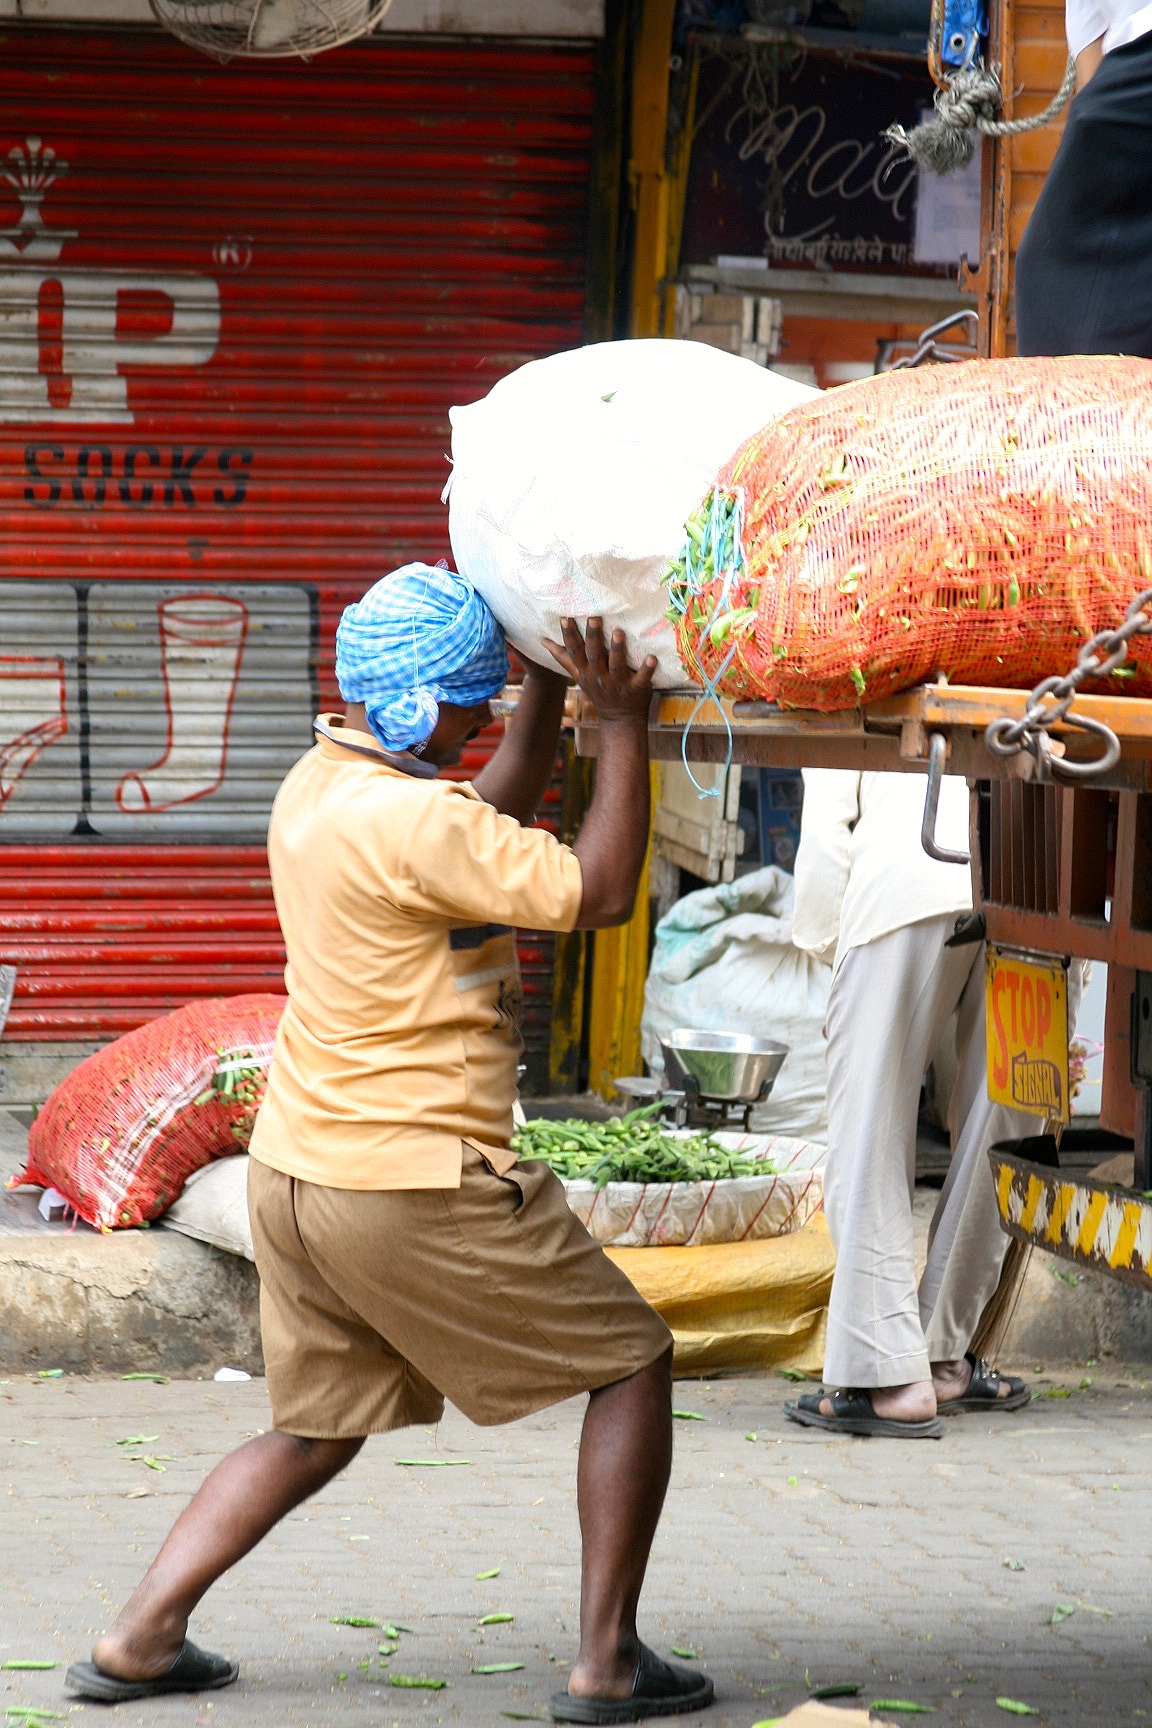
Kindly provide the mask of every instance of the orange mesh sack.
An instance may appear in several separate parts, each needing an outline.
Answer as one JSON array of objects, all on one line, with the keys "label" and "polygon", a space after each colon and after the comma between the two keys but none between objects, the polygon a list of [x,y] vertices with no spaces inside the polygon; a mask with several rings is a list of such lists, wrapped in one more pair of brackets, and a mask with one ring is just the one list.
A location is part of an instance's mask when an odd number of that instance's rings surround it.
[{"label": "orange mesh sack", "polygon": [[31,1127],[28,1165],[20,1182],[55,1187],[86,1221],[103,1230],[135,1226],[159,1216],[178,1197],[188,1176],[217,1157],[245,1150],[265,1084],[284,998],[268,993],[195,1002],[130,1032],[88,1057],[53,1091]]},{"label": "orange mesh sack", "polygon": [[[1108,356],[984,361],[897,372],[836,389],[781,416],[741,446],[688,526],[684,550],[668,578],[680,657],[691,675],[733,697],[766,699],[785,706],[831,711],[882,698],[943,674],[952,682],[1030,688],[1043,677],[1067,671],[1086,639],[1121,622],[1132,598],[1152,585],[1152,362]],[[1113,693],[1152,695],[1152,637],[1131,643],[1128,661],[1108,684]]]}]

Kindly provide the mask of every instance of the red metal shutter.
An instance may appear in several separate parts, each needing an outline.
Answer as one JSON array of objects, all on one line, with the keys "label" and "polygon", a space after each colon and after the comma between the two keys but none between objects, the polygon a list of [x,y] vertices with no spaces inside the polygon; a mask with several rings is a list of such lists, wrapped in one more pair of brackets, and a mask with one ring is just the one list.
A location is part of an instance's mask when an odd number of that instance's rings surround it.
[{"label": "red metal shutter", "polygon": [[[4,29],[0,62],[0,900],[0,956],[20,969],[6,1038],[107,1037],[197,995],[279,986],[283,954],[270,898],[262,837],[276,784],[309,741],[312,712],[336,698],[330,668],[340,608],[394,564],[446,554],[447,407],[479,397],[511,366],[581,340],[593,85],[590,47],[375,40],[300,64],[218,66],[154,32]],[[541,997],[548,956],[531,940],[525,968]]]}]

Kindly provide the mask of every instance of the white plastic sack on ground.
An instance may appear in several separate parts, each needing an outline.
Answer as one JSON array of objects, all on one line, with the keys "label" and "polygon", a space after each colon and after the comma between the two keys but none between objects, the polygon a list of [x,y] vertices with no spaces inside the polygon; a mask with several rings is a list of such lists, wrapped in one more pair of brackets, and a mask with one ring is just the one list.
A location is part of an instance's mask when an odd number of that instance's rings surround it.
[{"label": "white plastic sack on ground", "polygon": [[163,1216],[164,1224],[186,1235],[228,1252],[255,1260],[247,1201],[248,1155],[223,1157],[196,1171],[188,1178],[180,1195]]},{"label": "white plastic sack on ground", "polygon": [[552,664],[540,637],[560,638],[559,617],[600,613],[626,630],[638,653],[658,655],[657,683],[672,687],[688,681],[676,653],[662,577],[683,543],[685,521],[698,507],[720,464],[752,433],[815,391],[748,361],[697,342],[647,339],[598,344],[528,363],[499,382],[480,402],[451,409],[453,470],[448,489],[451,543],[458,570],[477,586],[515,643],[534,658]]},{"label": "white plastic sack on ground", "polygon": [[651,1071],[663,1074],[660,1039],[676,1028],[743,1033],[784,1043],[790,1049],[768,1101],[757,1108],[751,1124],[758,1131],[826,1141],[826,1069],[823,1030],[832,970],[792,945],[793,877],[773,866],[684,897],[657,925],[642,1022],[642,1054]]},{"label": "white plastic sack on ground", "polygon": [[721,1143],[749,1156],[762,1156],[771,1164],[774,1174],[698,1183],[609,1183],[599,1190],[588,1181],[565,1182],[567,1202],[597,1242],[612,1247],[698,1246],[780,1236],[803,1227],[822,1208],[825,1147],[801,1140],[724,1133],[717,1136]]}]

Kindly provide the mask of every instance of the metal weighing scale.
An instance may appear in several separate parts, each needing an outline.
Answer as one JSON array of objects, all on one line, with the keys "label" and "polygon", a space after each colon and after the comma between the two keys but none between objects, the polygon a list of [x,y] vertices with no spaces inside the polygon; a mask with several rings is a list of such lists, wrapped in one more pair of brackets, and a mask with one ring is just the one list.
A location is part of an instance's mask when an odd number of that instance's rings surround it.
[{"label": "metal weighing scale", "polygon": [[789,1048],[777,1041],[756,1039],[750,1035],[677,1028],[661,1044],[665,1065],[665,1081],[649,1076],[621,1076],[612,1082],[632,1107],[659,1101],[661,1118],[677,1128],[750,1132],[751,1111],[769,1097]]}]

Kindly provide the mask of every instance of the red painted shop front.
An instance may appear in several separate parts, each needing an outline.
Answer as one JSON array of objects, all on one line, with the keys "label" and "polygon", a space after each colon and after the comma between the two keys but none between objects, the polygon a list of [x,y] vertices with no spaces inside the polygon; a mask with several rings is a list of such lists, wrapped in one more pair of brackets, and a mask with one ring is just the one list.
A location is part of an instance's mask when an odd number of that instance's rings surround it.
[{"label": "red painted shop front", "polygon": [[[447,408],[479,397],[512,366],[582,339],[593,59],[589,48],[379,40],[300,63],[219,66],[155,32],[4,29],[0,60],[0,959],[19,968],[7,1040],[104,1039],[196,996],[281,987],[282,950],[262,845],[277,783],[309,742],[313,713],[333,700],[332,645],[341,607],[405,560],[446,555]],[[529,1045],[546,1052],[550,941],[524,939]]]}]

